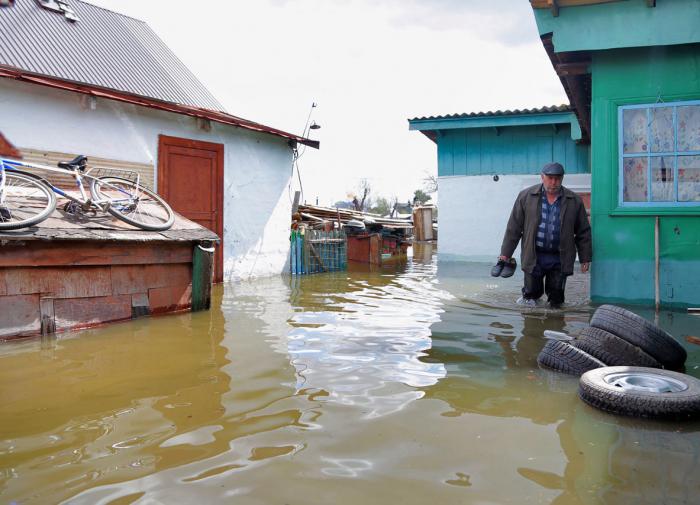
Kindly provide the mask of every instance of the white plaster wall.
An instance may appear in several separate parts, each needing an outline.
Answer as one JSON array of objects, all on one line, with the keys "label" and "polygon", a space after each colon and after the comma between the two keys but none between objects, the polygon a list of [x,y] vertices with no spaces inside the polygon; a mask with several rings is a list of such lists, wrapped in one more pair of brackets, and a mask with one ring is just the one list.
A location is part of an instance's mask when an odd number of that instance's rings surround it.
[{"label": "white plaster wall", "polygon": [[151,164],[157,168],[158,138],[159,134],[224,144],[224,278],[228,281],[277,274],[285,271],[288,259],[291,204],[288,188],[290,181],[292,154],[286,140],[272,135],[247,131],[231,126],[213,123],[209,132],[198,129],[196,118],[98,98],[93,109],[84,95],[0,78],[0,131],[18,148],[77,153],[120,160]]},{"label": "white plaster wall", "polygon": [[[540,175],[499,175],[499,180],[494,182],[492,174],[485,176],[446,176],[438,178],[439,194],[439,218],[438,257],[440,261],[494,261],[499,254],[504,232],[514,201],[520,191],[540,181]],[[591,174],[571,174],[564,177],[564,186],[575,191],[590,192]],[[520,255],[519,246],[514,256]]]}]

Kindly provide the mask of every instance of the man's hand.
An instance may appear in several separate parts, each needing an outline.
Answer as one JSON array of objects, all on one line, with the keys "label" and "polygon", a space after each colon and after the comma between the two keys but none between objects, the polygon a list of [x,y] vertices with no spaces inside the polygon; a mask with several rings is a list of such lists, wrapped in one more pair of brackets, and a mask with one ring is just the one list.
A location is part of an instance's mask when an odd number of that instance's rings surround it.
[{"label": "man's hand", "polygon": [[498,260],[505,261],[509,261],[507,260],[511,259],[505,256],[500,256],[499,255]]},{"label": "man's hand", "polygon": [[590,262],[584,262],[586,263],[581,263],[581,272],[583,273],[587,273],[589,270],[590,266]]}]

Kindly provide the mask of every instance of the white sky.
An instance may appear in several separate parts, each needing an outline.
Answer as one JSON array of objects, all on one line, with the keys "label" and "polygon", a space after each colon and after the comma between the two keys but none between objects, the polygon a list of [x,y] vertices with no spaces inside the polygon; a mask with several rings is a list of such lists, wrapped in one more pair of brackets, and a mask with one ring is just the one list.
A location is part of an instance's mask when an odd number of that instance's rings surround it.
[{"label": "white sky", "polygon": [[425,174],[437,174],[436,146],[419,132],[408,131],[407,118],[569,103],[539,39],[528,0],[197,0],[89,0],[89,2],[145,21],[232,114],[301,135],[312,103],[318,103],[311,118],[323,127],[311,132],[311,138],[321,140],[321,150],[308,149],[299,161],[305,201],[327,206],[355,191],[361,178],[369,179],[374,195],[406,201],[422,186]]}]

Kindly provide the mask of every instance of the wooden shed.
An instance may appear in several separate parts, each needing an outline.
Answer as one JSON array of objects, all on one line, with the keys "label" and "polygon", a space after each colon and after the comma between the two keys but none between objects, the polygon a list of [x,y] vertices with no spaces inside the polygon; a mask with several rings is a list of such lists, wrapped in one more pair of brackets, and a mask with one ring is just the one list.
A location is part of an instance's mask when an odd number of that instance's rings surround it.
[{"label": "wooden shed", "polygon": [[0,339],[10,339],[76,329],[153,314],[160,314],[192,309],[208,308],[212,278],[213,246],[219,239],[214,233],[178,215],[172,229],[160,232],[149,232],[135,229],[108,216],[77,218],[68,215],[62,210],[56,210],[49,219],[30,229],[0,232]]}]

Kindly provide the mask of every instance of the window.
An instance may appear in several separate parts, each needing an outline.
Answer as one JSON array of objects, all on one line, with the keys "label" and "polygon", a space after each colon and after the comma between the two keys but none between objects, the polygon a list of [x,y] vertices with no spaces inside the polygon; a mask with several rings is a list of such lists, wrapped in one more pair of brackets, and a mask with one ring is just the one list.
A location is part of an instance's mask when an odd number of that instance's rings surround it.
[{"label": "window", "polygon": [[700,206],[700,101],[679,102],[626,106],[619,107],[620,192],[619,197],[620,205],[625,207],[672,206]]}]

